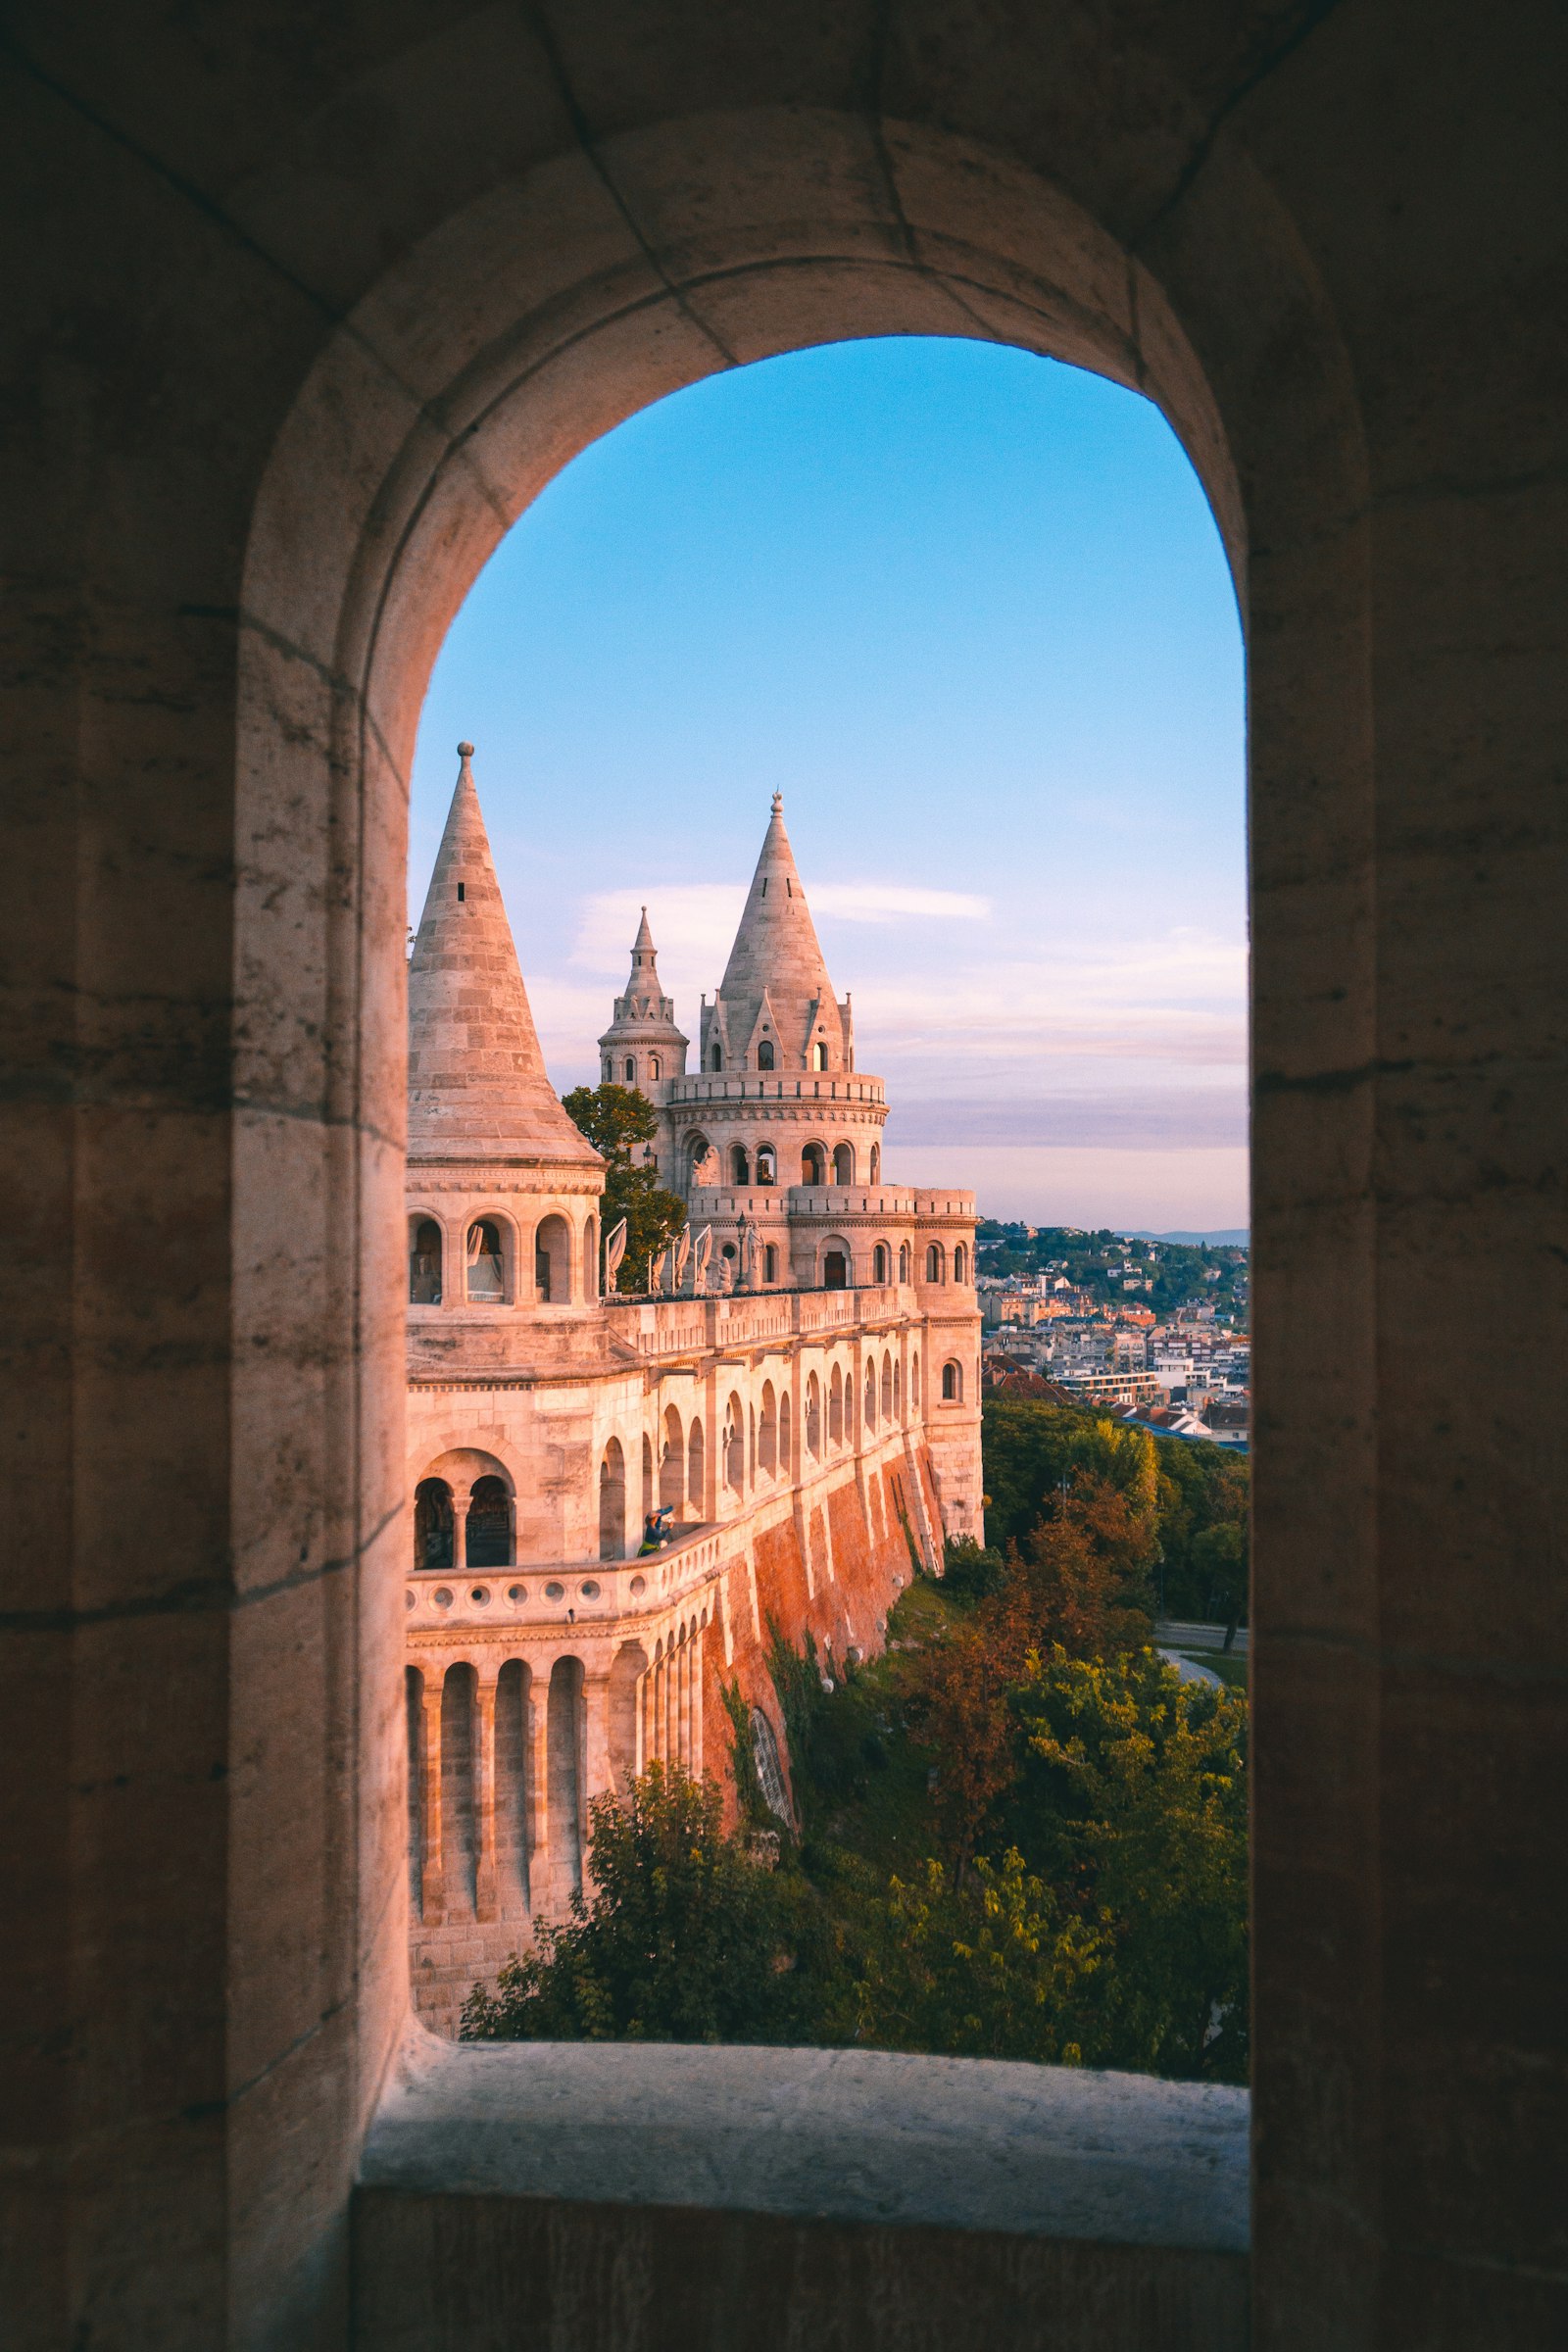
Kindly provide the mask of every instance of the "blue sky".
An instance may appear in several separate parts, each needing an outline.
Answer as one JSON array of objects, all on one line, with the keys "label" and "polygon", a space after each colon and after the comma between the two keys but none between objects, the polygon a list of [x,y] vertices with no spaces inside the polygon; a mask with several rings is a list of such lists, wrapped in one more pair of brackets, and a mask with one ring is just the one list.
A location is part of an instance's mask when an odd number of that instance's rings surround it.
[{"label": "blue sky", "polygon": [[776,788],[838,992],[854,992],[858,1064],[889,1081],[888,1176],[973,1186],[991,1214],[1165,1229],[1246,1223],[1244,673],[1237,609],[1218,535],[1196,476],[1159,412],[1134,394],[1055,363],[975,342],[900,338],[826,347],[721,375],[655,405],[580,455],[523,514],[475,584],[437,661],[420,722],[412,805],[411,900],[416,918],[466,736],[551,1072],[562,1088],[598,1075],[595,1049],[645,900],[678,1019],[695,1040],[700,990],[715,988]]}]

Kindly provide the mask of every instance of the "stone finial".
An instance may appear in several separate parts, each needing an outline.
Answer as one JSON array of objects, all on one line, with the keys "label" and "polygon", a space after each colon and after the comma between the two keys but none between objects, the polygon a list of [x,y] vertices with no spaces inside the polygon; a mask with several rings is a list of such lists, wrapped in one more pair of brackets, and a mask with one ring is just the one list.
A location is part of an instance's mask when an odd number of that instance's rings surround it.
[{"label": "stone finial", "polygon": [[471,760],[474,755],[475,748],[471,742],[459,742],[457,749],[460,759],[466,761]]},{"label": "stone finial", "polygon": [[771,807],[771,811],[774,816],[782,815],[782,791],[775,791],[772,796]]}]

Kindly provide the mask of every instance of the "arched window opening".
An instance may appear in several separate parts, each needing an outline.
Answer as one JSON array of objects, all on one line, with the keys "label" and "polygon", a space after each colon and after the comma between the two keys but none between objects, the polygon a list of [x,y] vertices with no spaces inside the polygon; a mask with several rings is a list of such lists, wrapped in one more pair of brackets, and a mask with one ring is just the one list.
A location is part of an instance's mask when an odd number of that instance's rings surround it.
[{"label": "arched window opening", "polygon": [[419,1482],[416,1492],[414,1565],[416,1570],[446,1570],[454,1567],[454,1515],[451,1490],[443,1479],[430,1478]]},{"label": "arched window opening", "polygon": [[694,1419],[691,1426],[688,1450],[688,1502],[700,1515],[706,1507],[705,1457],[705,1438],[701,1419]]},{"label": "arched window opening", "polygon": [[571,1298],[571,1234],[566,1218],[559,1214],[552,1214],[540,1221],[535,1240],[535,1279],[539,1301],[560,1305],[569,1304]]},{"label": "arched window opening", "polygon": [[721,1450],[722,1471],[725,1485],[736,1493],[743,1492],[745,1473],[745,1454],[744,1416],[739,1396],[732,1393],[726,1408]]},{"label": "arched window opening", "polygon": [[962,1367],[956,1360],[950,1360],[944,1364],[942,1372],[942,1397],[945,1402],[960,1401],[962,1396]]},{"label": "arched window opening", "polygon": [[624,1082],[629,1086],[634,1082],[636,1071],[635,1058],[631,1056],[625,1056],[623,1064],[623,1072]]},{"label": "arched window opening", "polygon": [[652,1442],[646,1432],[642,1439],[642,1490],[641,1510],[645,1521],[652,1515],[654,1508],[654,1462]]},{"label": "arched window opening", "polygon": [[884,1352],[881,1375],[881,1408],[883,1420],[895,1417],[895,1379],[893,1362],[890,1352]]},{"label": "arched window opening", "polygon": [[710,1068],[714,1071],[719,1071],[722,1067],[722,1052],[721,1047],[715,1044],[710,1051]]},{"label": "arched window opening", "polygon": [[767,1145],[759,1148],[756,1158],[756,1182],[760,1187],[772,1187],[776,1182],[776,1159],[774,1147]]},{"label": "arched window opening", "polygon": [[878,1286],[887,1285],[890,1277],[890,1253],[886,1245],[878,1243],[873,1250],[873,1283]]},{"label": "arched window opening", "polygon": [[868,1358],[865,1368],[863,1403],[863,1424],[868,1433],[875,1428],[877,1420],[877,1376],[874,1361]]},{"label": "arched window opening", "polygon": [[869,1182],[873,1185],[879,1184],[880,1178],[880,1145],[873,1143],[869,1152]]},{"label": "arched window opening", "polygon": [[895,1362],[893,1366],[893,1416],[896,1422],[902,1419],[902,1375],[900,1363]]},{"label": "arched window opening", "polygon": [[912,1410],[919,1411],[921,1400],[920,1360],[916,1350],[911,1357],[910,1368],[910,1405]]},{"label": "arched window opening", "polygon": [[446,1672],[441,1693],[441,1857],[447,1919],[472,1919],[476,1907],[477,1828],[474,1792],[476,1674],[471,1664],[453,1664]]},{"label": "arched window opening", "polygon": [[548,1847],[560,1890],[567,1897],[582,1889],[582,1810],[578,1764],[583,1746],[583,1667],[578,1658],[559,1657],[552,1668],[547,1698],[547,1753],[546,1797],[548,1812]]},{"label": "arched window opening", "polygon": [[841,1143],[834,1150],[834,1182],[836,1186],[847,1187],[855,1183],[854,1155],[853,1147],[847,1143]]},{"label": "arched window opening", "polygon": [[440,1226],[430,1217],[416,1217],[410,1220],[409,1298],[412,1305],[439,1305],[442,1301],[442,1236]]},{"label": "arched window opening", "polygon": [[613,1068],[612,1057],[604,1056],[602,1072],[603,1079],[607,1084],[612,1080]]},{"label": "arched window opening", "polygon": [[898,1279],[901,1284],[907,1284],[910,1277],[910,1251],[908,1243],[901,1244],[899,1254],[899,1268]]},{"label": "arched window opening", "polygon": [[663,1423],[663,1438],[659,1479],[659,1500],[661,1507],[679,1513],[685,1501],[685,1467],[683,1431],[679,1411],[672,1405],[666,1408]]},{"label": "arched window opening", "polygon": [[772,1285],[777,1281],[777,1247],[772,1244],[765,1244],[763,1250],[763,1279],[765,1284]]},{"label": "arched window opening", "polygon": [[826,1157],[822,1146],[811,1144],[804,1149],[802,1156],[802,1183],[807,1186],[821,1186],[825,1181]]},{"label": "arched window opening", "polygon": [[811,1068],[818,1072],[826,1071],[828,1064],[827,1048],[825,1042],[818,1040],[813,1045],[812,1050]]},{"label": "arched window opening", "polygon": [[494,1816],[496,1885],[499,1913],[504,1918],[525,1918],[529,1903],[529,1883],[527,1823],[528,1713],[528,1670],[520,1660],[509,1658],[500,1669],[496,1687]]},{"label": "arched window opening", "polygon": [[506,1297],[505,1260],[502,1230],[497,1220],[486,1218],[475,1221],[468,1229],[466,1253],[467,1298],[471,1302],[500,1303]]},{"label": "arched window opening", "polygon": [[662,1059],[658,1054],[650,1055],[649,1068],[649,1075],[651,1080],[657,1082],[662,1078]]},{"label": "arched window opening", "polygon": [[422,1920],[424,1915],[423,1885],[427,1843],[425,1793],[424,1679],[418,1668],[405,1667],[409,1886],[412,1915]]},{"label": "arched window opening", "polygon": [[582,1296],[587,1300],[598,1299],[601,1291],[600,1274],[599,1228],[597,1217],[590,1215],[585,1223],[582,1246]]},{"label": "arched window opening", "polygon": [[495,1568],[513,1564],[513,1527],[512,1498],[506,1481],[491,1473],[475,1480],[471,1489],[466,1526],[466,1565],[472,1569]]},{"label": "arched window opening", "polygon": [[625,1528],[626,1506],[624,1456],[618,1440],[612,1438],[606,1447],[599,1474],[599,1555],[602,1560],[616,1560],[625,1556]]},{"label": "arched window opening", "polygon": [[778,1428],[775,1393],[771,1382],[765,1382],[762,1391],[761,1413],[759,1437],[759,1464],[762,1474],[771,1477],[776,1473],[778,1466]]},{"label": "arched window opening", "polygon": [[768,1808],[782,1824],[792,1826],[792,1817],[776,1737],[769,1721],[760,1707],[751,1709],[752,1745],[759,1787]]},{"label": "arched window opening", "polygon": [[940,1283],[944,1280],[943,1251],[940,1246],[934,1244],[928,1247],[926,1254],[926,1282],[934,1284]]},{"label": "arched window opening", "polygon": [[758,1049],[758,1068],[763,1071],[771,1071],[775,1065],[774,1047],[771,1039],[763,1038],[760,1043]]},{"label": "arched window opening", "polygon": [[962,1285],[966,1280],[967,1254],[965,1245],[961,1243],[955,1246],[954,1256],[954,1283]]},{"label": "arched window opening", "polygon": [[786,1475],[791,1471],[793,1447],[793,1405],[789,1390],[785,1388],[780,1398],[778,1450],[780,1471]]},{"label": "arched window opening", "polygon": [[824,1256],[823,1267],[823,1288],[830,1290],[846,1290],[849,1286],[849,1274],[848,1259],[843,1250],[829,1250]]},{"label": "arched window opening", "polygon": [[844,1393],[841,1369],[836,1363],[833,1368],[829,1394],[828,1418],[828,1437],[830,1446],[835,1446],[842,1445],[844,1436]]},{"label": "arched window opening", "polygon": [[712,1148],[706,1137],[700,1134],[695,1134],[687,1139],[686,1152],[690,1184],[693,1188],[710,1182],[710,1165],[713,1158]]},{"label": "arched window opening", "polygon": [[744,1146],[736,1145],[731,1150],[731,1182],[738,1187],[747,1187],[750,1183],[750,1166],[749,1155]]},{"label": "arched window opening", "polygon": [[812,1458],[821,1458],[821,1420],[820,1388],[817,1374],[813,1371],[808,1377],[806,1396],[805,1416],[805,1438],[807,1449]]}]

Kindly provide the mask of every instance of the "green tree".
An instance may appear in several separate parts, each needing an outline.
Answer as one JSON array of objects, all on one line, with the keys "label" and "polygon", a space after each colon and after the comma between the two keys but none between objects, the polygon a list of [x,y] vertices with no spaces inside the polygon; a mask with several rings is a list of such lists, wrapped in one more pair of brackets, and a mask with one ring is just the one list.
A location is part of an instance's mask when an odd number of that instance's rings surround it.
[{"label": "green tree", "polygon": [[503,1966],[494,1992],[476,1984],[463,2011],[464,2039],[650,2039],[679,2041],[771,2041],[801,2034],[803,1999],[797,1962],[811,1938],[810,1905],[800,1883],[752,1861],[743,1838],[721,1829],[722,1795],[716,1784],[656,1761],[620,1797],[605,1794],[590,1805],[590,1892],[574,1895],[566,1924],[539,1923],[532,1949]]},{"label": "green tree", "polygon": [[606,1160],[607,1170],[601,1212],[602,1236],[609,1236],[623,1214],[627,1221],[627,1248],[616,1277],[620,1291],[646,1290],[651,1261],[680,1231],[686,1220],[685,1205],[676,1195],[659,1186],[657,1169],[637,1154],[658,1133],[658,1114],[646,1098],[637,1090],[607,1082],[596,1088],[577,1087],[563,1099],[568,1116]]}]

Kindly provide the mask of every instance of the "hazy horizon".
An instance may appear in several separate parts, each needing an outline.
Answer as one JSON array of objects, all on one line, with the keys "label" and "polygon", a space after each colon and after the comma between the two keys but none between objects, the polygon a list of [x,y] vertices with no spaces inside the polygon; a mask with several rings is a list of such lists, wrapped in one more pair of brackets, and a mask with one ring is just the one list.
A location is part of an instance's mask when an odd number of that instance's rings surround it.
[{"label": "hazy horizon", "polygon": [[466,736],[551,1074],[562,1090],[598,1077],[597,1047],[645,903],[680,1025],[696,1040],[700,991],[715,989],[776,788],[837,991],[854,995],[858,1065],[887,1079],[889,1178],[972,1189],[987,1215],[1118,1230],[1229,1230],[1247,1225],[1243,668],[1236,604],[1215,526],[1187,459],[1158,412],[1135,394],[1062,366],[981,344],[900,338],[806,352],[713,378],[658,404],[580,455],[521,518],[477,581],[438,659],[421,719],[411,807],[411,911],[416,920]]}]

